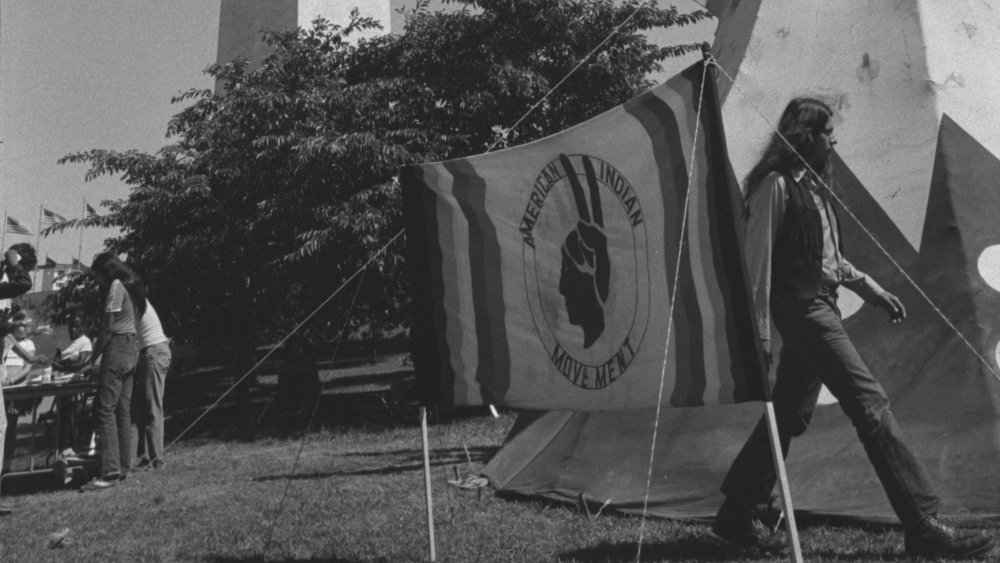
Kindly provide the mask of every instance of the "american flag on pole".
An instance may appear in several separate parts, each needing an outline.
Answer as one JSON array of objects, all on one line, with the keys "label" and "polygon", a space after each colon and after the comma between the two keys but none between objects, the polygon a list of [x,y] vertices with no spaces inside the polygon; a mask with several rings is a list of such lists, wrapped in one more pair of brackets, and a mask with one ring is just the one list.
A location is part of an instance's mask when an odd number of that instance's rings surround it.
[{"label": "american flag on pole", "polygon": [[94,208],[89,204],[85,204],[86,214],[87,218],[98,217],[100,216]]},{"label": "american flag on pole", "polygon": [[34,235],[33,231],[28,227],[24,225],[13,217],[7,216],[5,230],[6,233],[23,235]]},{"label": "american flag on pole", "polygon": [[415,365],[432,402],[453,405],[497,404],[532,409],[603,410],[644,408],[656,404],[663,373],[665,403],[680,407],[763,399],[762,358],[745,271],[741,226],[742,197],[729,165],[714,79],[700,62],[660,86],[581,125],[533,143],[489,154],[401,169],[415,310],[411,335]]},{"label": "american flag on pole", "polygon": [[66,219],[60,215],[50,210],[43,207],[42,210],[42,218],[41,223],[43,228],[57,225],[66,222]]}]

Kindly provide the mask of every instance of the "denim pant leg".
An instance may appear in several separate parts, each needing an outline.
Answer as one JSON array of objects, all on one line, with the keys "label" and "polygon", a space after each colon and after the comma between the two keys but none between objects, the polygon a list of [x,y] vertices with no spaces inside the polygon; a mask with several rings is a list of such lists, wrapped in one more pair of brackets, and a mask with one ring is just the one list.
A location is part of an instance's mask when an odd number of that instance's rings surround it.
[{"label": "denim pant leg", "polygon": [[[792,437],[799,436],[805,432],[811,420],[821,388],[821,382],[803,362],[796,352],[788,347],[782,347],[772,397],[783,456],[787,457]],[[758,504],[767,503],[778,478],[773,460],[766,418],[762,416],[727,473],[721,489],[726,496],[743,504]]]},{"label": "denim pant leg", "polygon": [[117,476],[130,468],[132,457],[132,447],[130,414],[132,378],[135,370],[137,359],[136,338],[134,334],[117,334],[112,336],[102,355],[100,375],[100,384],[96,414],[101,460],[101,477]]},{"label": "denim pant leg", "polygon": [[151,461],[161,459],[163,452],[163,433],[164,429],[163,402],[166,375],[169,368],[171,357],[168,344],[164,342],[146,347],[141,351],[137,370],[133,413],[139,416],[134,422],[137,428],[138,450],[139,455]]},{"label": "denim pant leg", "polygon": [[145,436],[146,419],[145,402],[145,395],[146,380],[148,376],[146,357],[146,349],[142,348],[139,353],[137,365],[133,379],[133,388],[131,410],[132,435],[136,448],[136,459],[148,459]]},{"label": "denim pant leg", "polygon": [[890,409],[890,402],[882,387],[874,378],[846,334],[835,301],[836,295],[822,294],[813,299],[801,300],[780,292],[772,292],[772,310],[774,321],[783,339],[784,345],[794,351],[802,361],[831,391],[854,426],[859,437],[894,510],[905,527],[914,526],[938,509],[939,499],[923,467],[905,443],[902,433]]}]

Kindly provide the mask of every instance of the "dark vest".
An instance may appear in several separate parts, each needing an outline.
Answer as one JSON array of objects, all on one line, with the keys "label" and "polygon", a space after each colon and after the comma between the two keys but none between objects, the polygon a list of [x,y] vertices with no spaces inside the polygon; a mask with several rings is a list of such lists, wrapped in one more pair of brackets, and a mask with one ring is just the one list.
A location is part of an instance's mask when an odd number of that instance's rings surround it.
[{"label": "dark vest", "polygon": [[[820,290],[822,270],[823,231],[820,210],[817,206],[803,175],[803,181],[795,182],[790,176],[785,176],[788,195],[785,212],[777,233],[772,256],[772,287],[790,293],[799,298],[805,299],[815,297]],[[834,219],[838,230],[837,235],[838,247],[842,238],[839,231],[839,223],[833,210]]]}]

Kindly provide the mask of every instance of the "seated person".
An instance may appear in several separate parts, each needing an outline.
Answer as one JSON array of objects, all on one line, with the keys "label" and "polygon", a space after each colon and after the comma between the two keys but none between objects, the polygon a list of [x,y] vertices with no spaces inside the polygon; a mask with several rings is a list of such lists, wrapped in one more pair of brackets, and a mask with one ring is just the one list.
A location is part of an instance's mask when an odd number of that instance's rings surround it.
[{"label": "seated person", "polygon": [[6,379],[1,382],[4,386],[16,385],[24,382],[34,367],[44,367],[50,365],[47,357],[35,353],[35,346],[29,335],[36,333],[30,327],[33,322],[24,311],[19,311],[10,319],[9,332],[5,337],[4,347],[5,355],[3,359],[6,369]]},{"label": "seated person", "polygon": [[[4,362],[6,374],[4,379],[1,383],[5,386],[18,385],[26,381],[34,366],[45,367],[50,363],[45,356],[36,354],[34,344],[28,336],[32,332],[29,327],[33,322],[24,311],[19,311],[10,319],[9,332],[4,338]],[[7,427],[4,449],[4,469],[8,469],[14,451],[18,417],[22,414],[29,412],[34,408],[38,400],[34,399],[17,401],[6,401]]]},{"label": "seated person", "polygon": [[[56,407],[59,411],[59,443],[63,446],[59,454],[63,459],[77,456],[73,446],[76,438],[88,439],[92,429],[87,415],[86,397],[79,400],[74,396],[63,396],[58,398]],[[68,331],[72,342],[62,351],[57,349],[53,368],[59,372],[67,374],[74,374],[74,379],[83,379],[96,368],[91,364],[91,369],[86,372],[81,371],[88,362],[92,353],[92,342],[85,332],[83,319],[78,316],[72,316],[68,322]]]},{"label": "seated person", "polygon": [[83,320],[78,316],[73,316],[68,322],[67,326],[71,342],[64,351],[56,350],[56,356],[52,364],[54,369],[60,372],[69,374],[80,373],[82,368],[87,364],[92,352],[92,340],[85,334]]}]

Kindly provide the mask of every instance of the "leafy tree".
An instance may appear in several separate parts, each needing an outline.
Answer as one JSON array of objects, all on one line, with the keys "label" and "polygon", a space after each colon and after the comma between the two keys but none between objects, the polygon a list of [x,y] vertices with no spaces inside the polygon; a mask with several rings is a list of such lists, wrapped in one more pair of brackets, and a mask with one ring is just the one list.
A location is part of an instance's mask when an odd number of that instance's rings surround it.
[{"label": "leafy tree", "polygon": [[[151,287],[149,292],[170,330],[208,344],[238,346],[246,358],[257,338],[283,335],[352,274],[375,257],[358,289],[355,322],[377,328],[406,324],[406,287],[402,237],[376,255],[403,227],[397,171],[401,165],[458,157],[534,140],[580,122],[627,100],[652,85],[646,77],[666,58],[698,49],[697,44],[662,48],[647,42],[643,31],[696,22],[709,16],[706,12],[681,13],[644,2],[553,0],[479,0],[447,13],[431,13],[424,3],[408,15],[403,35],[383,35],[353,44],[347,40],[352,33],[378,25],[356,13],[342,26],[319,19],[307,30],[263,33],[274,53],[255,69],[243,61],[210,66],[206,72],[224,86],[223,91],[191,90],[173,100],[189,104],[168,123],[169,144],[157,152],[93,150],[67,155],[61,162],[88,164],[87,180],[104,175],[118,176],[132,188],[127,199],[103,203],[110,213],[56,227],[97,226],[120,228],[121,234],[106,241],[109,251],[125,255]],[[320,315],[312,330],[329,333],[340,329],[336,314]],[[69,307],[80,284],[70,284],[56,307]],[[354,288],[347,290],[338,310],[346,310]],[[514,129],[506,130],[537,103],[535,110]]]}]

